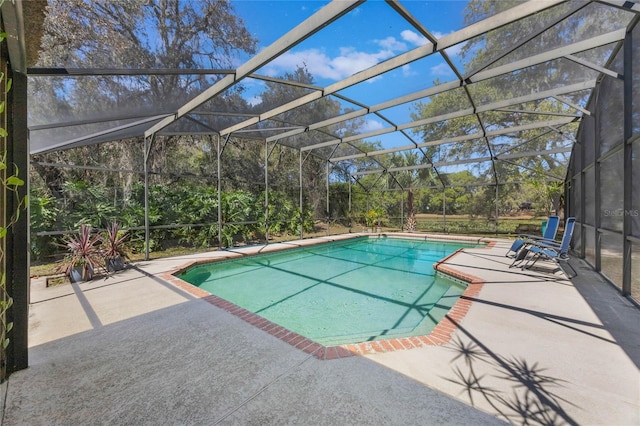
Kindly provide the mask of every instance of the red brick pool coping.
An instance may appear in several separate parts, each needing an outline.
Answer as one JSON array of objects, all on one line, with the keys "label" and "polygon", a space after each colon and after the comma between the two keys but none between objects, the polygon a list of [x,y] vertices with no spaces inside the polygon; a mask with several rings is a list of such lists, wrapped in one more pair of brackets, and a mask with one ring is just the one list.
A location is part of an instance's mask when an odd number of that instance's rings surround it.
[{"label": "red brick pool coping", "polygon": [[[446,263],[465,249],[460,249],[434,264],[435,270],[467,283],[467,287],[458,300],[445,316],[428,335],[372,341],[327,347],[285,328],[239,306],[177,278],[174,274],[201,263],[209,263],[243,256],[237,254],[228,256],[192,261],[160,276],[175,286],[222,309],[300,350],[322,360],[327,360],[348,357],[356,355],[364,355],[411,349],[426,346],[436,346],[448,343],[457,328],[457,324],[463,320],[472,305],[472,301],[481,291],[485,280],[459,270]],[[375,235],[404,237],[435,240],[462,241],[485,242],[487,249],[491,248],[498,242],[492,239],[408,233],[387,233]],[[296,244],[292,247],[286,246],[268,251],[284,250],[302,246],[302,244]],[[362,236],[367,234],[352,234],[344,239]],[[327,242],[326,238],[317,243]]]}]

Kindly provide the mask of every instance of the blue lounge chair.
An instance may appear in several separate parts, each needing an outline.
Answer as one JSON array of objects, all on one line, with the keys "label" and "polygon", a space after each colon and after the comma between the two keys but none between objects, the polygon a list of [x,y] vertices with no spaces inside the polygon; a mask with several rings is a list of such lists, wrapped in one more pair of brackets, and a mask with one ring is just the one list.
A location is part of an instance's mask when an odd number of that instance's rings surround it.
[{"label": "blue lounge chair", "polygon": [[560,263],[561,261],[565,262],[574,273],[573,278],[578,274],[568,262],[569,259],[568,252],[575,224],[575,217],[571,217],[567,219],[562,240],[560,243],[541,240],[533,242],[526,248],[528,260],[523,267],[523,269],[529,269],[540,259],[546,259],[556,262],[561,269]]},{"label": "blue lounge chair", "polygon": [[520,234],[505,255],[505,256],[509,257],[510,253],[513,252],[513,257],[519,260],[518,252],[530,241],[540,241],[538,240],[554,241],[556,236],[560,220],[558,216],[549,216],[545,230],[542,236],[527,234]]}]

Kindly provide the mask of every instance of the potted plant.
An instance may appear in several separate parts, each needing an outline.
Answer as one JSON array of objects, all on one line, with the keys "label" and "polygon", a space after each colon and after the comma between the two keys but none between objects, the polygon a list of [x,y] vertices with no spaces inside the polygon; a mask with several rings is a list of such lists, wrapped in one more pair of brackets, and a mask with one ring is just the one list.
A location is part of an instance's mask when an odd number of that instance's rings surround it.
[{"label": "potted plant", "polygon": [[61,268],[64,272],[70,278],[72,282],[87,281],[92,279],[96,270],[103,266],[103,258],[99,249],[99,245],[101,241],[100,235],[91,233],[91,226],[82,224],[78,233],[66,236],[62,245],[68,249],[68,253],[63,260]]},{"label": "potted plant", "polygon": [[107,228],[101,240],[104,246],[103,256],[104,255],[106,267],[109,272],[114,272],[125,268],[125,260],[127,257],[124,244],[129,235],[127,231],[123,231],[120,227],[117,222],[113,221]]}]

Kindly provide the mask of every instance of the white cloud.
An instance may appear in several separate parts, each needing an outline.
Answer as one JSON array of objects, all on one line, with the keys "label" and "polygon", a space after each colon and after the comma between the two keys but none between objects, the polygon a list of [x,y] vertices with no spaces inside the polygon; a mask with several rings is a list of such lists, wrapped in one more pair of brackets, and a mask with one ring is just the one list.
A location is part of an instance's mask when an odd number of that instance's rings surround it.
[{"label": "white cloud", "polygon": [[376,43],[385,49],[392,51],[403,51],[407,49],[406,44],[396,39],[395,37],[390,36],[386,38],[381,40],[375,40]]},{"label": "white cloud", "polygon": [[292,71],[301,66],[306,66],[312,74],[324,78],[336,80],[340,79],[341,75],[331,65],[331,59],[324,53],[318,49],[308,49],[308,50],[297,52],[287,52],[277,58],[269,64],[267,74],[271,76],[282,74],[282,71]]},{"label": "white cloud", "polygon": [[380,122],[376,120],[370,120],[368,119],[364,121],[364,123],[360,126],[359,130],[363,133],[365,133],[377,130],[384,128],[383,124]]},{"label": "white cloud", "polygon": [[452,75],[453,73],[452,69],[450,68],[448,64],[444,63],[438,65],[437,66],[431,67],[431,72],[433,75],[446,76]]},{"label": "white cloud", "polygon": [[336,70],[343,70],[343,76],[347,76],[370,67],[393,56],[393,52],[389,50],[382,50],[378,52],[369,53],[358,51],[352,48],[340,48],[340,55],[332,60],[332,64]]},{"label": "white cloud", "polygon": [[402,39],[416,46],[421,46],[426,44],[430,41],[423,36],[413,31],[409,30],[405,30],[400,33],[402,34],[401,35]]},{"label": "white cloud", "polygon": [[[421,46],[426,44],[429,42],[428,39],[417,33],[413,31],[409,30],[403,30],[401,34],[402,39],[416,46]],[[452,57],[459,56],[461,50],[465,43],[460,43],[446,49],[447,54]],[[439,32],[434,32],[433,35],[437,40],[444,36],[449,35]]]},{"label": "white cloud", "polygon": [[281,73],[281,70],[290,71],[299,66],[306,66],[312,75],[322,78],[333,80],[340,80],[372,66],[395,55],[392,50],[382,50],[372,53],[361,52],[349,47],[342,47],[338,56],[332,58],[322,51],[318,49],[309,49],[304,51],[294,52],[288,52],[282,55],[271,62],[266,70],[267,74],[273,76]]},{"label": "white cloud", "polygon": [[403,76],[408,77],[418,75],[418,73],[413,70],[410,65],[411,64],[406,64],[401,67]]},{"label": "white cloud", "polygon": [[[428,40],[417,32],[410,30],[403,30],[400,35],[401,39],[391,36],[373,41],[378,47],[377,51],[371,52],[360,51],[353,47],[340,47],[338,55],[333,57],[327,54],[325,49],[317,48],[311,48],[300,51],[286,52],[272,61],[262,72],[269,76],[280,76],[285,72],[290,72],[301,66],[305,66],[315,78],[337,81],[343,79],[395,56],[399,52],[408,50],[408,45],[419,46],[426,44]],[[451,70],[444,64],[431,69],[433,74],[440,75],[451,75]],[[408,64],[402,67],[403,76],[409,77],[417,74]],[[450,56],[458,55],[461,47],[455,46],[447,50]],[[433,33],[437,37],[443,37],[443,33]],[[374,81],[383,77],[379,76],[369,80]]]}]

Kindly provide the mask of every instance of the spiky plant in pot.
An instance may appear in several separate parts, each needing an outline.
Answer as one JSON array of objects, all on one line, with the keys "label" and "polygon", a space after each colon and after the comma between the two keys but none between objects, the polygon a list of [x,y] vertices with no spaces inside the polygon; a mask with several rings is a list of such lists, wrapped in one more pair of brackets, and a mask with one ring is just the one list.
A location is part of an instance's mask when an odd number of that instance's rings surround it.
[{"label": "spiky plant in pot", "polygon": [[102,237],[102,242],[104,246],[103,254],[105,258],[108,271],[114,271],[123,269],[125,260],[128,256],[125,250],[125,242],[129,236],[128,232],[122,230],[118,223],[114,221],[107,227],[105,232]]},{"label": "spiky plant in pot", "polygon": [[61,269],[73,280],[75,280],[74,271],[79,271],[81,280],[86,281],[91,280],[95,271],[105,267],[103,255],[100,250],[101,238],[99,234],[92,234],[90,226],[82,224],[77,234],[73,234],[65,236],[63,246],[68,249],[68,253],[62,261]]}]

